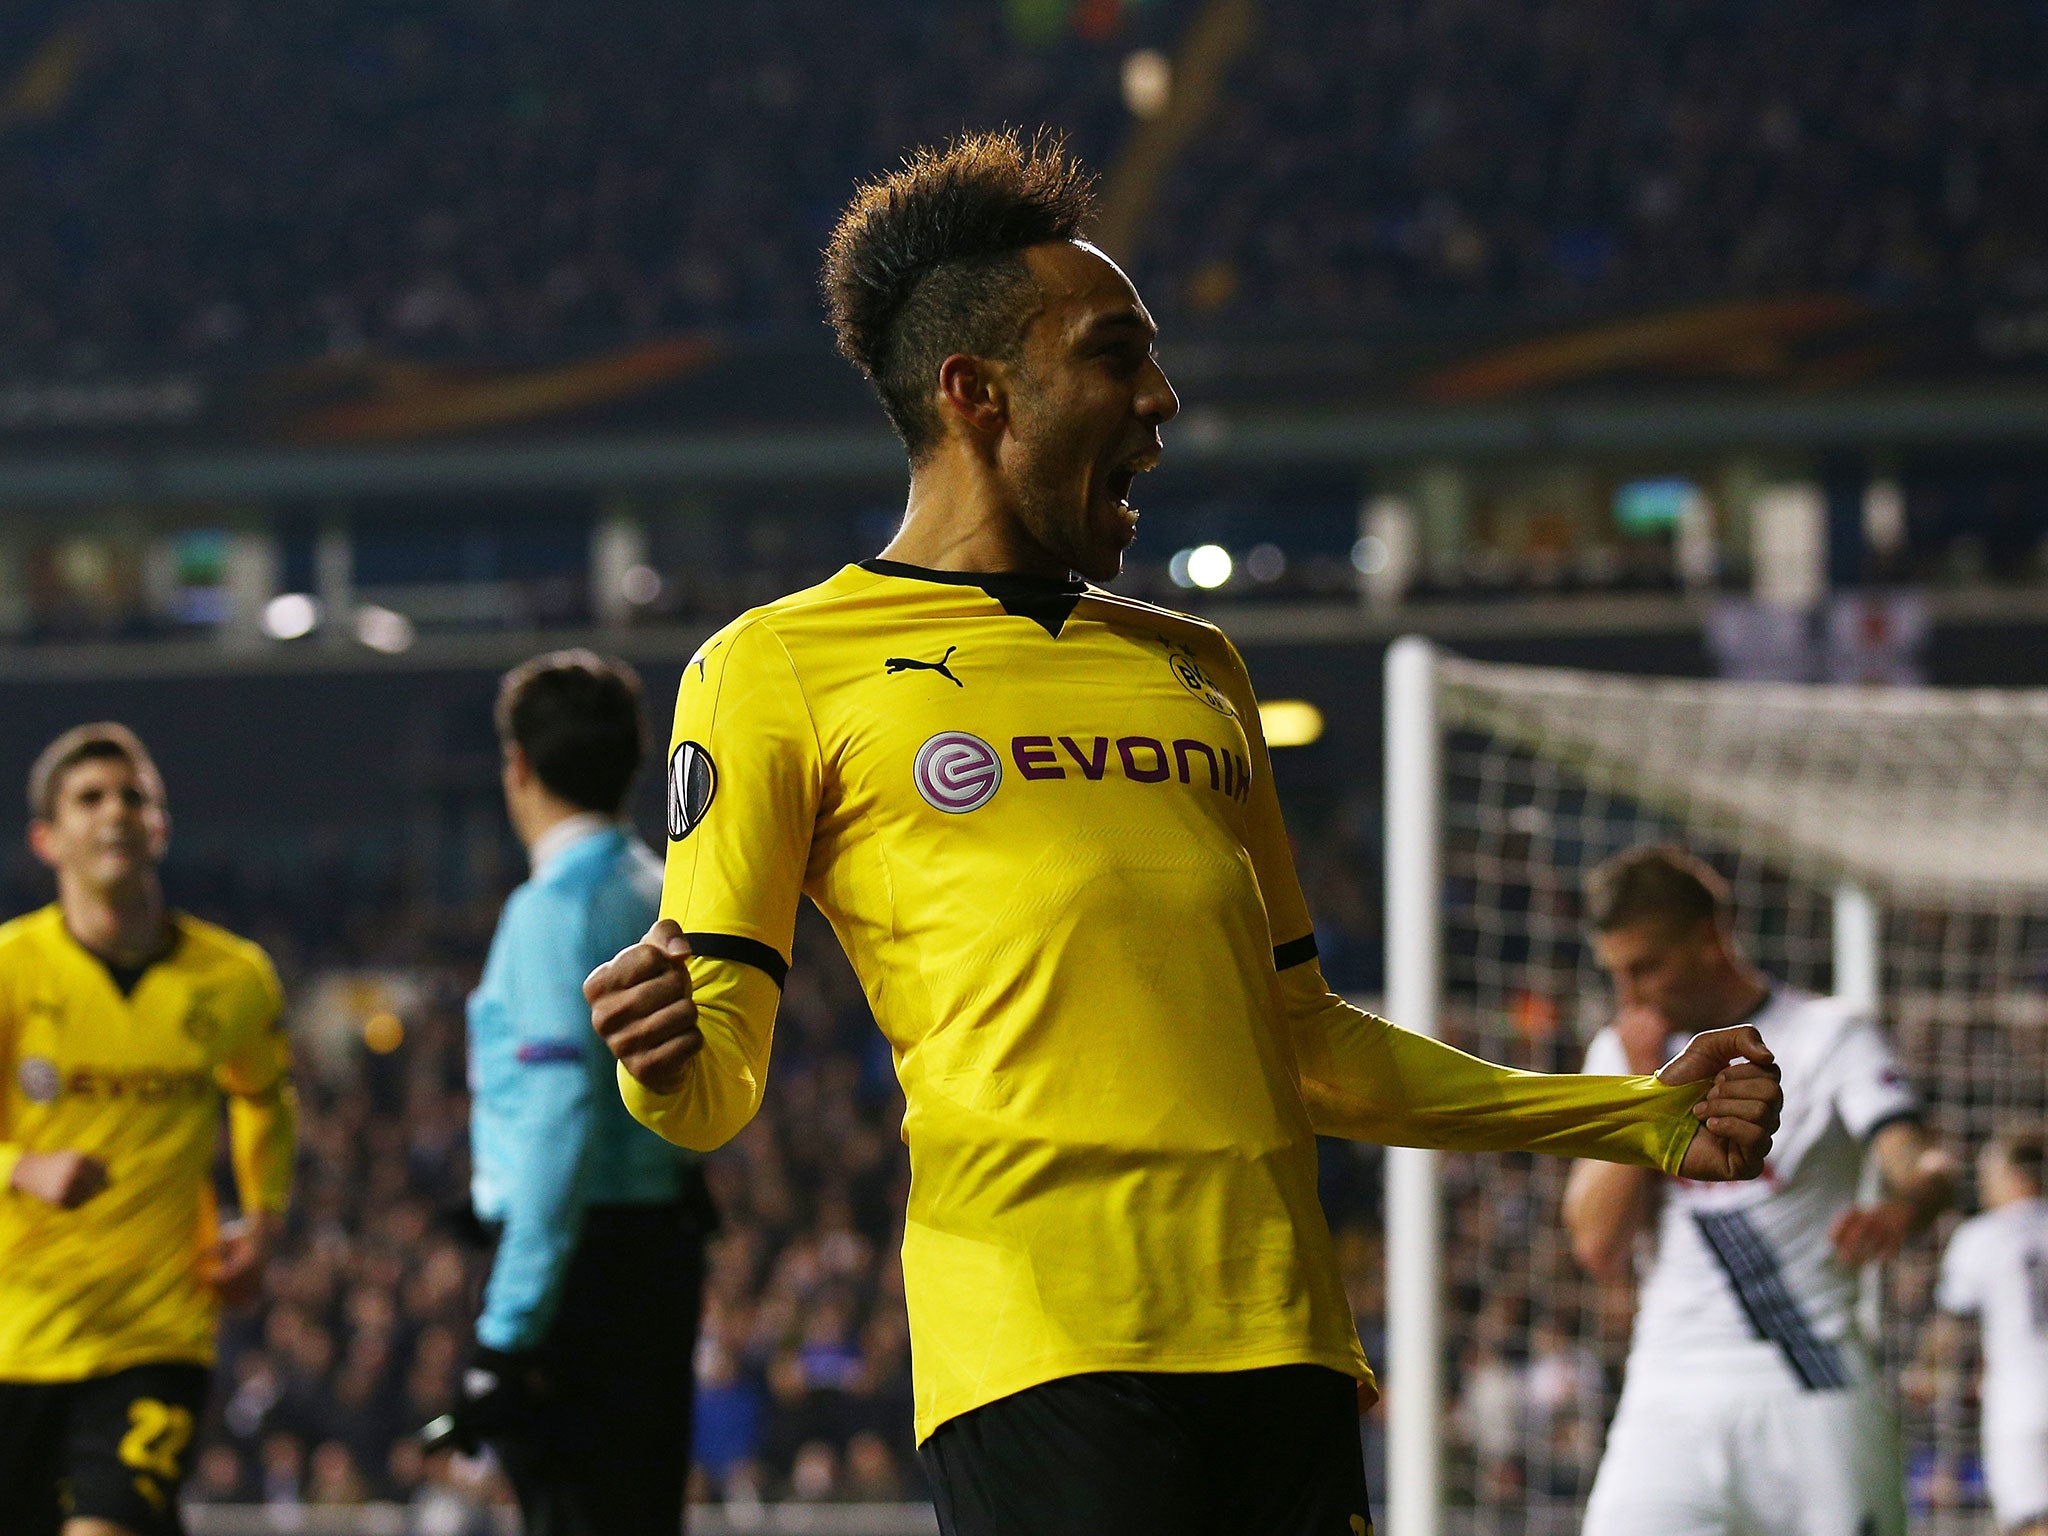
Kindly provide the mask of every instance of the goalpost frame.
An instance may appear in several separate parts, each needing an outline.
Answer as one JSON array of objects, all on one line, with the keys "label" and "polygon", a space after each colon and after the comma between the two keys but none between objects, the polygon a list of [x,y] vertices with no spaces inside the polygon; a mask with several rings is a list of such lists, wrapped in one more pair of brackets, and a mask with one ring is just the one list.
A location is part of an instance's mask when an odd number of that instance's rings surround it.
[{"label": "goalpost frame", "polygon": [[[1443,1451],[1444,1315],[1439,1153],[1422,1149],[1389,1148],[1385,1159],[1387,1472],[1385,1536],[1441,1536],[1445,1503]],[[1437,1037],[1442,971],[1442,746],[1436,649],[1422,637],[1406,636],[1391,645],[1385,661],[1385,932],[1387,1016],[1407,1030]],[[1868,889],[1844,880],[1832,893],[1832,953],[1836,995],[1868,1011],[1877,1009],[1881,988],[1879,909]]]},{"label": "goalpost frame", "polygon": [[[1387,1443],[1386,1536],[1439,1536],[1442,1520],[1443,1293],[1439,1153],[1423,1149],[1389,1148],[1385,1158]],[[1437,1037],[1442,957],[1441,868],[1441,747],[1435,649],[1426,639],[1408,635],[1391,645],[1385,663],[1385,899],[1386,1005],[1389,1019],[1418,1034]]]}]

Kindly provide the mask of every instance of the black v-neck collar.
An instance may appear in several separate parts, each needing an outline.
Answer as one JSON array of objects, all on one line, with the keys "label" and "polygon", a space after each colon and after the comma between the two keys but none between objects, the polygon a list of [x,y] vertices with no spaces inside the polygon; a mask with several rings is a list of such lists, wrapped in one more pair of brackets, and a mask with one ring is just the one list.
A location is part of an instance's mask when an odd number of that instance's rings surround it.
[{"label": "black v-neck collar", "polygon": [[982,590],[1011,615],[1029,618],[1057,639],[1080,598],[1087,592],[1087,583],[1073,576],[1063,579],[1018,573],[993,573],[937,570],[874,556],[858,562],[860,568],[876,574],[953,585],[973,586]]},{"label": "black v-neck collar", "polygon": [[174,956],[183,942],[183,933],[174,916],[167,919],[170,930],[169,940],[159,953],[139,965],[127,965],[119,963],[87,945],[66,927],[65,932],[75,944],[102,967],[124,1000],[131,999],[148,972]]}]

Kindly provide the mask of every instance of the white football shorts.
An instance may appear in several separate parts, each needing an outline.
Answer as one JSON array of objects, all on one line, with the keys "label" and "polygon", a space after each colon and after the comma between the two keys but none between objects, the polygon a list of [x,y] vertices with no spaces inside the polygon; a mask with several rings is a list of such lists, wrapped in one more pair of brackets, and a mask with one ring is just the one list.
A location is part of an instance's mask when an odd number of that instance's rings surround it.
[{"label": "white football shorts", "polygon": [[1997,1528],[2005,1533],[2029,1523],[2048,1520],[2048,1431],[2004,1430],[1987,1423],[1983,1433],[1983,1458],[1986,1483]]},{"label": "white football shorts", "polygon": [[1824,1391],[1751,1383],[1740,1389],[1707,1381],[1625,1387],[1588,1503],[1584,1536],[1905,1536],[1905,1505],[1897,1426],[1876,1382]]}]

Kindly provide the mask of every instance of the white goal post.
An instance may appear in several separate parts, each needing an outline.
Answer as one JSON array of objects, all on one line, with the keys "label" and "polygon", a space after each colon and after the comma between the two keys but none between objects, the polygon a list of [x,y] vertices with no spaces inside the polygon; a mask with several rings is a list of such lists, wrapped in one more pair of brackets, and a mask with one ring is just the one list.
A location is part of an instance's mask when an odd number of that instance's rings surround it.
[{"label": "white goal post", "polygon": [[[1850,997],[1877,1012],[1922,1091],[1935,1133],[1964,1157],[1994,1131],[2048,1109],[2048,692],[1746,684],[1615,675],[1464,661],[1410,636],[1387,653],[1385,750],[1387,1013],[1397,1023],[1526,1068],[1571,1071],[1609,1006],[1578,920],[1581,881],[1594,862],[1641,841],[1681,841],[1730,877],[1743,947],[1768,971],[1790,982]],[[1598,1286],[1572,1264],[1557,1206],[1564,1168],[1552,1159],[1484,1159],[1396,1150],[1386,1158],[1387,1442],[1386,1536],[1575,1532],[1618,1382],[1632,1296],[1629,1284]],[[1940,1244],[1953,1216],[1866,1287],[1866,1325],[1889,1368],[1915,1367],[1902,1409],[1916,1530],[1965,1529],[1979,1503],[1969,1359],[1916,1360]]]}]

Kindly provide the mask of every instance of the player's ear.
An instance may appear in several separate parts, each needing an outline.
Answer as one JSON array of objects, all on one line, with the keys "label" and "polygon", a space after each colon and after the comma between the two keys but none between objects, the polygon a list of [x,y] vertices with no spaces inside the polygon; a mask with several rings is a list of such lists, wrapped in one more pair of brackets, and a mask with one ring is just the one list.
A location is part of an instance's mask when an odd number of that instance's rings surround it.
[{"label": "player's ear", "polygon": [[519,743],[507,741],[502,746],[502,775],[508,789],[514,787],[525,788],[533,782],[534,775],[530,762]]},{"label": "player's ear", "polygon": [[27,836],[28,845],[36,858],[45,865],[54,868],[56,861],[51,839],[52,829],[47,821],[39,817],[30,821]]},{"label": "player's ear", "polygon": [[1008,420],[1007,384],[1000,363],[963,353],[954,353],[941,363],[938,374],[938,389],[942,411],[979,439],[992,439]]}]

